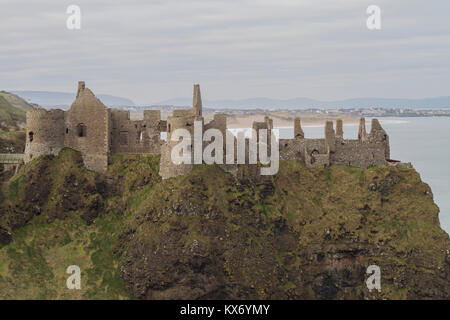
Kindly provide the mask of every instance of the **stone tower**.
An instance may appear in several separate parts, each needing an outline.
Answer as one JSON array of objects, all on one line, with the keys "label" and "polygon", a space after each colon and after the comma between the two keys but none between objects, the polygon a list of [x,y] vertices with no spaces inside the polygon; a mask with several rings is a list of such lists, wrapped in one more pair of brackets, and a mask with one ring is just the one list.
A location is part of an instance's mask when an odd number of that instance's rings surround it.
[{"label": "stone tower", "polygon": [[294,123],[294,139],[297,138],[303,139],[305,135],[304,136],[304,131],[303,131],[301,126],[301,122],[300,118],[295,118]]},{"label": "stone tower", "polygon": [[77,97],[69,109],[65,113],[65,122],[64,145],[81,152],[85,166],[89,169],[101,172],[106,171],[108,162],[110,129],[109,126],[110,122],[109,115],[107,108],[93,93],[90,89],[86,88],[84,82],[80,81],[78,85]]},{"label": "stone tower", "polygon": [[336,138],[338,138],[342,139],[343,137],[343,123],[342,119],[338,119],[336,122]]},{"label": "stone tower", "polygon": [[390,148],[389,137],[386,132],[382,127],[378,120],[379,119],[372,119],[371,128],[370,134],[368,136],[368,140],[373,143],[382,145],[383,150],[384,148],[385,159],[390,159]]},{"label": "stone tower", "polygon": [[336,140],[335,133],[332,121],[326,121],[325,130],[325,141],[328,147],[330,152],[333,153],[336,151]]},{"label": "stone tower", "polygon": [[78,88],[76,96],[77,99],[84,90],[85,88],[85,82],[83,81],[79,81],[78,84]]},{"label": "stone tower", "polygon": [[358,140],[360,140],[362,142],[367,140],[367,135],[365,123],[365,118],[361,118],[360,121],[358,135]]},{"label": "stone tower", "polygon": [[199,84],[195,84],[194,86],[193,101],[193,112],[195,117],[201,117],[202,115],[202,102],[200,90],[200,86]]},{"label": "stone tower", "polygon": [[42,155],[58,155],[59,151],[64,147],[65,130],[64,115],[64,111],[59,109],[50,110],[48,111],[42,108],[32,108],[27,111],[26,116],[27,129],[24,162],[26,163]]},{"label": "stone tower", "polygon": [[[194,150],[196,143],[195,135],[194,133],[195,121],[201,121],[201,134],[203,134],[203,124],[204,120],[202,116],[202,104],[200,91],[200,87],[197,83],[194,87],[193,100],[193,105],[192,109],[182,110],[174,110],[172,116],[167,117],[167,141],[161,147],[160,169],[159,174],[164,179],[186,174],[192,170],[194,165]],[[172,153],[174,149],[179,143],[181,139],[172,134],[178,129],[186,130],[191,136],[187,150],[182,151],[183,156],[185,152],[190,153],[190,163],[175,164],[172,157]],[[203,150],[203,143],[201,140],[201,147]]]}]

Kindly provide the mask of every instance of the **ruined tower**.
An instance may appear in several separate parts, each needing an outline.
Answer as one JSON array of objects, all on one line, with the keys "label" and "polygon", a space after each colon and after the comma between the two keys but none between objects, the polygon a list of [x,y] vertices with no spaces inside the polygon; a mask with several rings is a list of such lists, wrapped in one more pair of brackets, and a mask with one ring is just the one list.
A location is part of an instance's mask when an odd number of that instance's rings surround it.
[{"label": "ruined tower", "polygon": [[27,111],[26,116],[27,129],[26,132],[26,141],[24,161],[26,163],[42,155],[57,155],[64,146],[65,123],[64,120],[64,111],[59,109],[50,110],[48,111],[42,108],[32,108]]},{"label": "ruined tower", "polygon": [[76,96],[76,98],[78,98],[85,88],[85,82],[83,81],[79,81],[78,84],[78,88]]},{"label": "ruined tower", "polygon": [[336,122],[336,138],[338,138],[342,139],[343,137],[343,121],[340,119],[339,118]]},{"label": "ruined tower", "polygon": [[109,140],[110,134],[110,121],[108,109],[93,93],[90,89],[86,88],[84,82],[80,81],[78,85],[77,97],[71,106],[69,110],[65,112],[65,122],[66,126],[64,136],[64,145],[81,152],[85,166],[89,169],[101,172],[107,171],[108,157],[110,146]]},{"label": "ruined tower", "polygon": [[201,117],[202,115],[202,102],[200,90],[200,86],[199,84],[195,84],[194,86],[193,101],[193,112],[196,117]]},{"label": "ruined tower", "polygon": [[336,138],[334,129],[332,121],[326,121],[325,130],[325,142],[330,152],[333,153],[336,151]]},{"label": "ruined tower", "polygon": [[390,159],[390,148],[389,137],[386,132],[382,127],[378,120],[379,119],[372,119],[371,128],[370,135],[369,133],[368,140],[372,143],[381,145],[381,147],[384,151],[384,155],[385,159]]},{"label": "ruined tower", "polygon": [[365,118],[361,118],[360,121],[358,135],[358,140],[362,141],[363,142],[367,140],[367,135],[365,123]]},{"label": "ruined tower", "polygon": [[[167,117],[167,141],[161,147],[160,169],[159,174],[164,179],[185,174],[192,170],[194,162],[194,155],[193,149],[195,140],[194,129],[195,121],[201,121],[201,134],[203,134],[203,128],[202,105],[200,90],[200,87],[197,83],[194,87],[193,100],[193,105],[192,109],[182,110],[174,110],[172,116]],[[185,130],[190,133],[191,140],[188,142],[187,149],[180,151],[179,155],[190,154],[190,163],[175,164],[172,158],[173,149],[179,144],[182,138],[174,135],[174,134],[177,129]],[[179,134],[181,131],[177,131]]]},{"label": "ruined tower", "polygon": [[298,138],[302,138],[301,139],[305,136],[301,126],[301,122],[300,118],[295,118],[294,123],[294,139]]}]

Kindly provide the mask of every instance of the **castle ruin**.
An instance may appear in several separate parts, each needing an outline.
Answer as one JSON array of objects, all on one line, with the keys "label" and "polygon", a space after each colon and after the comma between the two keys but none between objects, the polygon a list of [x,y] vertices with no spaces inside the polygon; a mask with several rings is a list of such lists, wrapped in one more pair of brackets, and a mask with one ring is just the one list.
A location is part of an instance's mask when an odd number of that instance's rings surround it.
[{"label": "castle ruin", "polygon": [[[162,120],[160,110],[144,110],[143,120],[130,120],[130,112],[107,108],[81,80],[78,85],[76,99],[67,111],[58,109],[50,110],[35,108],[28,111],[26,116],[27,128],[24,162],[26,163],[41,155],[57,155],[62,148],[67,147],[80,151],[85,165],[89,169],[104,173],[107,168],[110,153],[161,154],[160,167],[160,175],[164,179],[188,173],[195,164],[194,158],[191,164],[174,164],[171,159],[171,151],[178,142],[171,139],[175,129],[185,129],[191,133],[192,139],[190,146],[196,145],[194,126],[200,124],[201,134],[210,129],[218,129],[224,138],[224,152],[227,138],[231,138],[227,131],[227,118],[225,114],[215,114],[212,121],[205,123],[202,113],[202,102],[199,84],[194,86],[193,103],[192,109],[176,110],[166,120]],[[306,139],[298,117],[294,121],[294,139],[279,139],[279,150],[280,160],[303,160],[310,168],[322,168],[333,164],[350,165],[365,169],[371,166],[384,165],[390,162],[389,138],[377,119],[373,119],[370,133],[366,133],[365,120],[361,119],[357,139],[343,139],[343,120],[336,121],[336,131],[332,121],[326,122],[324,139]],[[264,122],[254,122],[252,128],[258,135],[258,131],[265,128],[268,132],[269,146],[273,124],[272,119],[266,116]],[[233,172],[237,165],[221,165],[225,170]],[[167,132],[167,141],[161,139],[161,132]],[[202,149],[206,147],[205,141],[200,141]],[[248,138],[244,144],[248,153]],[[238,142],[233,136],[235,147]]]}]

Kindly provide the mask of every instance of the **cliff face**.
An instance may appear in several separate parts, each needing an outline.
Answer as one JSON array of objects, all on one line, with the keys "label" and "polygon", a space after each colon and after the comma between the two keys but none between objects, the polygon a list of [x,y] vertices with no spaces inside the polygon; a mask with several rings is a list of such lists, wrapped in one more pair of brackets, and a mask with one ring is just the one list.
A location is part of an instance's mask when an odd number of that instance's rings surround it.
[{"label": "cliff face", "polygon": [[[431,191],[415,170],[382,167],[365,170],[343,166],[332,166],[326,169],[307,169],[302,162],[284,161],[277,176],[252,180],[243,174],[237,179],[215,166],[201,165],[185,176],[161,181],[158,175],[158,156],[114,156],[106,174],[96,174],[83,168],[79,153],[66,149],[57,157],[38,158],[23,168],[18,175],[3,184],[0,217],[0,238],[5,244],[0,249],[0,298],[108,298],[177,299],[448,299],[450,295],[450,238],[439,226],[438,207],[434,204]],[[65,268],[73,263],[82,268],[82,289],[73,291],[65,289]],[[381,292],[370,292],[366,287],[366,269],[371,264],[381,268]],[[36,182],[41,193],[33,200],[29,195],[37,193]]]}]

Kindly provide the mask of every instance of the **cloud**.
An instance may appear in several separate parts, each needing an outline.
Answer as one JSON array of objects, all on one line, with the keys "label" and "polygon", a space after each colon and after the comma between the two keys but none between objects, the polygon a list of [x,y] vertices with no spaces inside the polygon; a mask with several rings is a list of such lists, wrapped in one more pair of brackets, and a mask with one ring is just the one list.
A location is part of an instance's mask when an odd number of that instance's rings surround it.
[{"label": "cloud", "polygon": [[[377,1],[382,10],[382,31],[368,31],[365,25],[368,1],[358,0],[335,1],[295,0],[231,0],[97,1],[75,0],[70,3],[46,0],[35,3],[21,0],[7,1],[1,3],[3,16],[0,22],[0,89],[15,89],[74,91],[77,80],[83,79],[95,92],[121,95],[143,104],[191,94],[193,83],[202,83],[202,93],[212,99],[266,96],[277,98],[304,96],[324,100],[329,100],[365,96],[396,97],[417,97],[448,95],[449,72],[450,22],[448,15],[450,5],[447,0],[437,0],[430,4],[417,0]],[[82,29],[77,31],[66,30],[66,9],[69,4],[78,4],[82,12]]]}]

